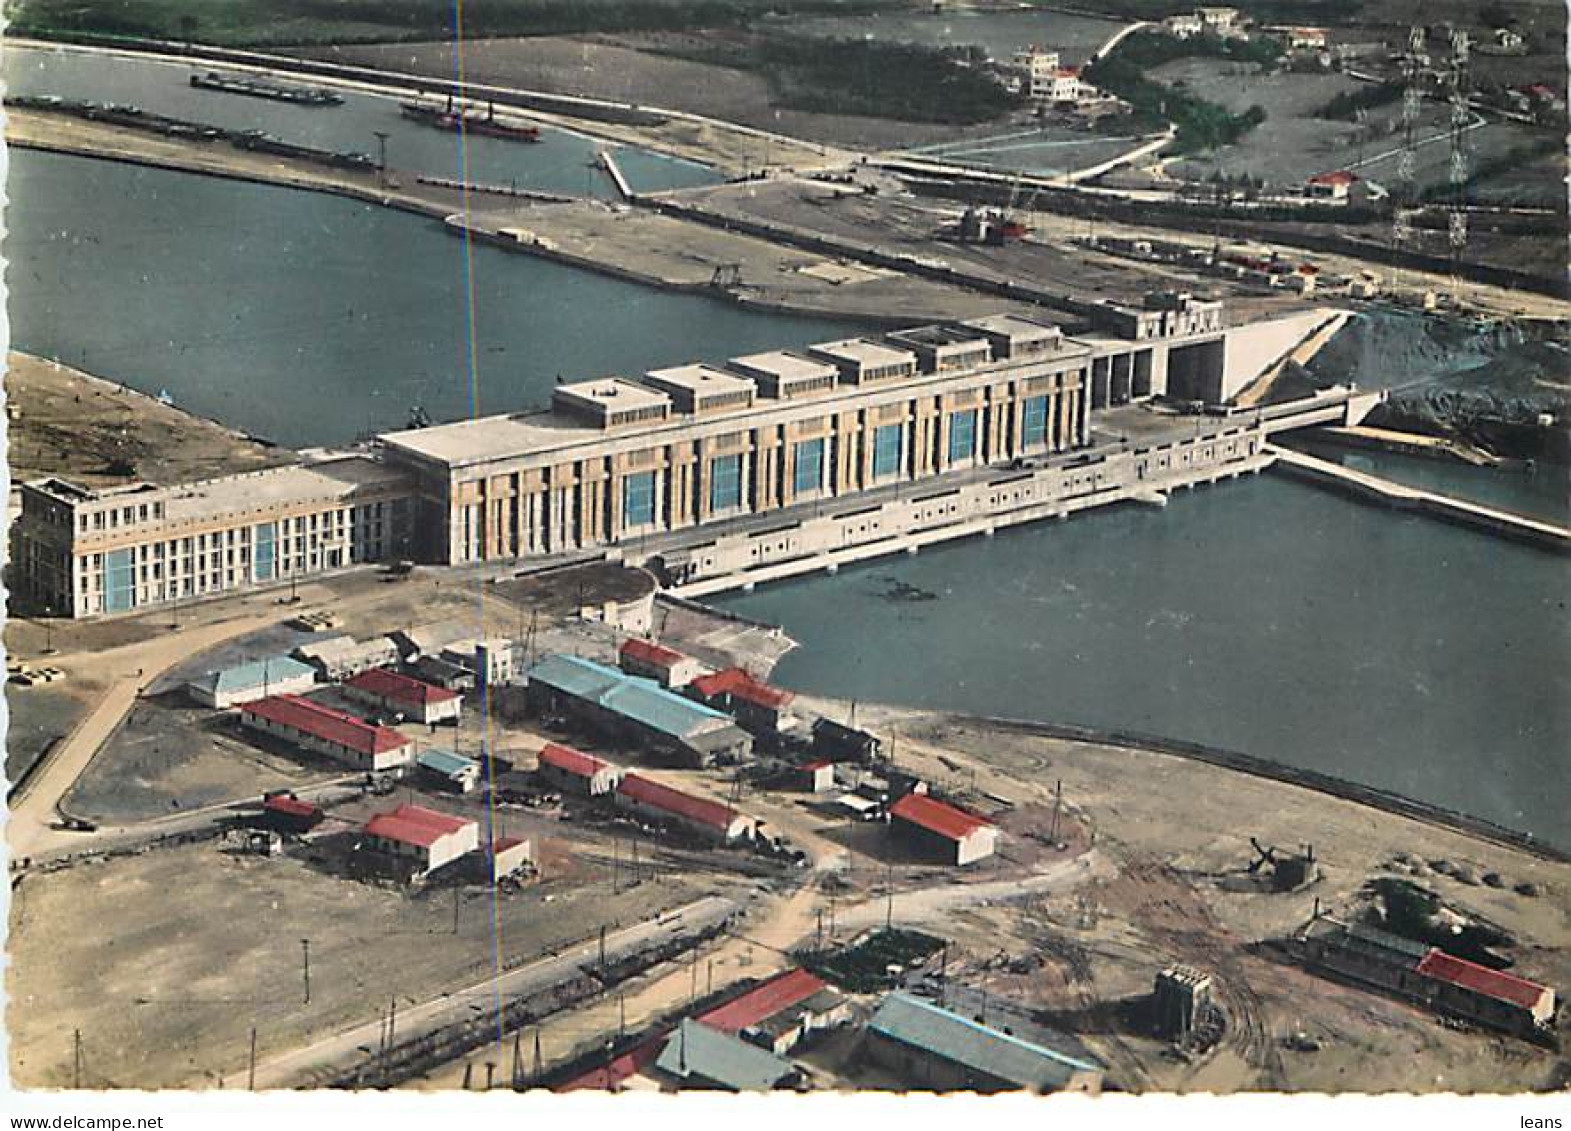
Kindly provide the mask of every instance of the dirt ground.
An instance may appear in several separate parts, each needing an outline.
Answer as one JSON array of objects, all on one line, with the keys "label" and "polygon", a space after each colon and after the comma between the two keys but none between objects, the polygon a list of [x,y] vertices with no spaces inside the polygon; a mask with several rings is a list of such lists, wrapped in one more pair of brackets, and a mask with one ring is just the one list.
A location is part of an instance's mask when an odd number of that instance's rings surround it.
[{"label": "dirt ground", "polygon": [[[217,1086],[222,1077],[233,1087],[242,1080],[250,1029],[257,1029],[259,1055],[266,1057],[316,1034],[374,1018],[391,999],[412,1003],[484,978],[495,958],[490,901],[483,888],[462,889],[458,897],[458,933],[453,932],[454,896],[446,889],[415,893],[340,877],[294,853],[271,859],[231,854],[210,841],[29,876],[13,891],[8,987],[12,1078],[22,1087],[71,1085],[73,1029],[82,1031],[85,1086]],[[717,885],[673,877],[613,894],[609,883],[582,874],[503,893],[498,907],[501,959],[506,966],[593,934],[600,924],[644,919]],[[305,1002],[302,939],[309,939],[310,1002]]]},{"label": "dirt ground", "polygon": [[87,487],[107,487],[143,480],[162,485],[259,469],[293,462],[293,453],[253,440],[213,422],[192,415],[147,396],[58,363],[13,351],[7,355],[6,392],[10,413],[7,454],[13,483],[55,475]]}]

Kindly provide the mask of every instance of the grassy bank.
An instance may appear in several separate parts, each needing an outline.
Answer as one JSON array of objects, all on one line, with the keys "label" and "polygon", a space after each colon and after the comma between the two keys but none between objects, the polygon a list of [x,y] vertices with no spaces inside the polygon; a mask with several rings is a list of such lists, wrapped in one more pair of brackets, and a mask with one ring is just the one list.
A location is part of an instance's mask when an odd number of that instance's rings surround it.
[{"label": "grassy bank", "polygon": [[[86,33],[184,40],[229,46],[297,45],[447,39],[454,35],[454,4],[449,0],[11,0],[5,6],[13,35]],[[733,27],[744,26],[763,15],[858,14],[896,6],[892,0],[465,0],[462,7],[464,36],[474,38]]]},{"label": "grassy bank", "polygon": [[1272,67],[1281,56],[1281,44],[1266,37],[1242,42],[1204,35],[1183,39],[1161,33],[1139,32],[1125,39],[1113,53],[1091,64],[1086,75],[1093,84],[1127,101],[1133,108],[1135,129],[1150,130],[1172,124],[1178,129],[1172,151],[1177,154],[1193,154],[1220,148],[1232,143],[1265,120],[1266,111],[1257,105],[1237,115],[1220,105],[1149,77],[1148,72],[1159,65],[1188,57],[1208,57]]}]

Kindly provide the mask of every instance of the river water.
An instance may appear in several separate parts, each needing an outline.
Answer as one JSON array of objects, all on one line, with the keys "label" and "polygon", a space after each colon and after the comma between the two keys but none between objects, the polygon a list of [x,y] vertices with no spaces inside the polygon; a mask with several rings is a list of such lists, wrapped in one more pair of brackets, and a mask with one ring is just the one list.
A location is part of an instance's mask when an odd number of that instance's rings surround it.
[{"label": "river water", "polygon": [[7,245],[13,344],[156,395],[166,390],[178,406],[292,447],[343,443],[365,432],[401,428],[416,405],[437,421],[546,403],[557,377],[584,378],[835,339],[857,331],[857,324],[753,312],[701,296],[665,292],[486,246],[474,248],[477,397],[472,401],[468,377],[463,244],[438,223],[336,197],[36,151],[12,150]]},{"label": "river water", "polygon": [[[777,669],[780,682],[814,692],[967,711],[1133,729],[1221,745],[1397,790],[1571,845],[1571,722],[1557,684],[1571,665],[1563,559],[1422,519],[1374,509],[1270,475],[1178,495],[1165,510],[1125,507],[762,589],[720,603],[781,624],[802,643]],[[341,442],[367,430],[398,427],[417,403],[439,420],[542,402],[558,374],[581,377],[805,343],[854,331],[845,324],[751,313],[695,296],[673,295],[487,248],[476,248],[478,403],[467,381],[462,246],[436,224],[326,196],[26,151],[12,151],[8,253],[14,344],[151,392],[168,390],[179,405],[293,446]],[[1364,326],[1346,368],[1389,385],[1443,377],[1506,345],[1422,351],[1429,334],[1397,319]],[[1550,482],[1357,452],[1365,466],[1533,513],[1563,514],[1563,488]]]}]

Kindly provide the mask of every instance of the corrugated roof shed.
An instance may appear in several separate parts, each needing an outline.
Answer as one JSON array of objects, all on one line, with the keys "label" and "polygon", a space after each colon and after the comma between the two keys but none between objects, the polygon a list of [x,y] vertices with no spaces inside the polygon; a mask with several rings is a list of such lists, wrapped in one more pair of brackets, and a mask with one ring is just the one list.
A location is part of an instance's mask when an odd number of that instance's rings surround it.
[{"label": "corrugated roof shed", "polygon": [[767,1051],[690,1019],[684,1019],[666,1042],[654,1064],[660,1071],[684,1080],[697,1079],[724,1089],[738,1092],[771,1090],[798,1072],[791,1063]]},{"label": "corrugated roof shed", "polygon": [[285,695],[260,699],[247,704],[242,709],[242,713],[295,729],[368,756],[398,749],[408,744],[409,740],[395,730],[367,723],[356,717],[299,696]]},{"label": "corrugated roof shed", "polygon": [[737,811],[722,803],[684,793],[662,783],[634,774],[627,774],[618,785],[618,792],[643,805],[722,830],[727,830],[739,815]]},{"label": "corrugated roof shed", "polygon": [[607,710],[679,739],[685,739],[717,722],[730,722],[729,716],[663,688],[652,680],[630,675],[602,664],[577,657],[554,655],[545,658],[529,670],[527,677],[531,683],[539,682],[568,695],[595,703]]},{"label": "corrugated roof shed", "polygon": [[1417,973],[1493,998],[1529,1009],[1534,1008],[1548,991],[1547,987],[1505,972],[1491,969],[1432,948],[1417,966]]},{"label": "corrugated roof shed", "polygon": [[1026,1089],[1045,1091],[1064,1087],[1076,1072],[1101,1072],[1101,1065],[1049,1049],[1001,1032],[909,994],[897,991],[886,996],[869,1024],[870,1030],[960,1065],[972,1071]]},{"label": "corrugated roof shed", "polygon": [[471,822],[419,806],[402,804],[391,812],[374,816],[365,827],[365,832],[370,835],[427,848],[444,836],[461,831]]},{"label": "corrugated roof shed", "polygon": [[794,700],[794,693],[774,687],[757,679],[741,668],[730,668],[694,679],[691,686],[707,698],[719,695],[726,695],[770,709],[781,709]]},{"label": "corrugated roof shed", "polygon": [[209,672],[194,682],[219,696],[307,677],[314,677],[316,670],[309,665],[289,657],[280,655],[268,657],[232,667]]},{"label": "corrugated roof shed", "polygon": [[419,765],[434,772],[451,776],[455,776],[473,771],[478,772],[479,765],[477,761],[446,750],[432,749],[420,753],[416,760]]},{"label": "corrugated roof shed", "polygon": [[646,663],[663,667],[670,667],[688,658],[684,654],[651,641],[638,638],[629,638],[621,645],[620,654]]},{"label": "corrugated roof shed", "polygon": [[561,744],[549,743],[539,753],[539,765],[550,766],[564,772],[587,778],[612,767],[611,764],[601,759]]},{"label": "corrugated roof shed", "polygon": [[805,969],[797,968],[778,975],[747,991],[738,997],[699,1015],[698,1020],[715,1029],[733,1034],[760,1023],[788,1008],[812,997],[827,987],[825,981]]},{"label": "corrugated roof shed", "polygon": [[959,840],[980,828],[990,827],[992,822],[958,807],[923,794],[911,793],[897,801],[889,810],[893,816],[954,840]]},{"label": "corrugated roof shed", "polygon": [[459,697],[457,693],[384,668],[375,668],[358,674],[346,681],[345,685],[370,694],[400,702],[423,706],[435,703],[449,702]]}]

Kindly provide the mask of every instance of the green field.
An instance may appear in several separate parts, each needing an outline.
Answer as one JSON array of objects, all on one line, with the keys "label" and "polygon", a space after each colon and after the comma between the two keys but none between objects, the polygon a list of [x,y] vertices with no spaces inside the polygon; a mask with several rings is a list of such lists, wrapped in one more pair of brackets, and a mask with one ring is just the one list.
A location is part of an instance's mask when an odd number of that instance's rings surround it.
[{"label": "green field", "polygon": [[466,38],[745,26],[765,14],[854,15],[903,5],[887,0],[465,0],[459,5],[450,0],[11,0],[6,6],[12,34],[101,35],[193,41],[221,45],[291,45],[443,39],[454,37],[460,18]]}]

